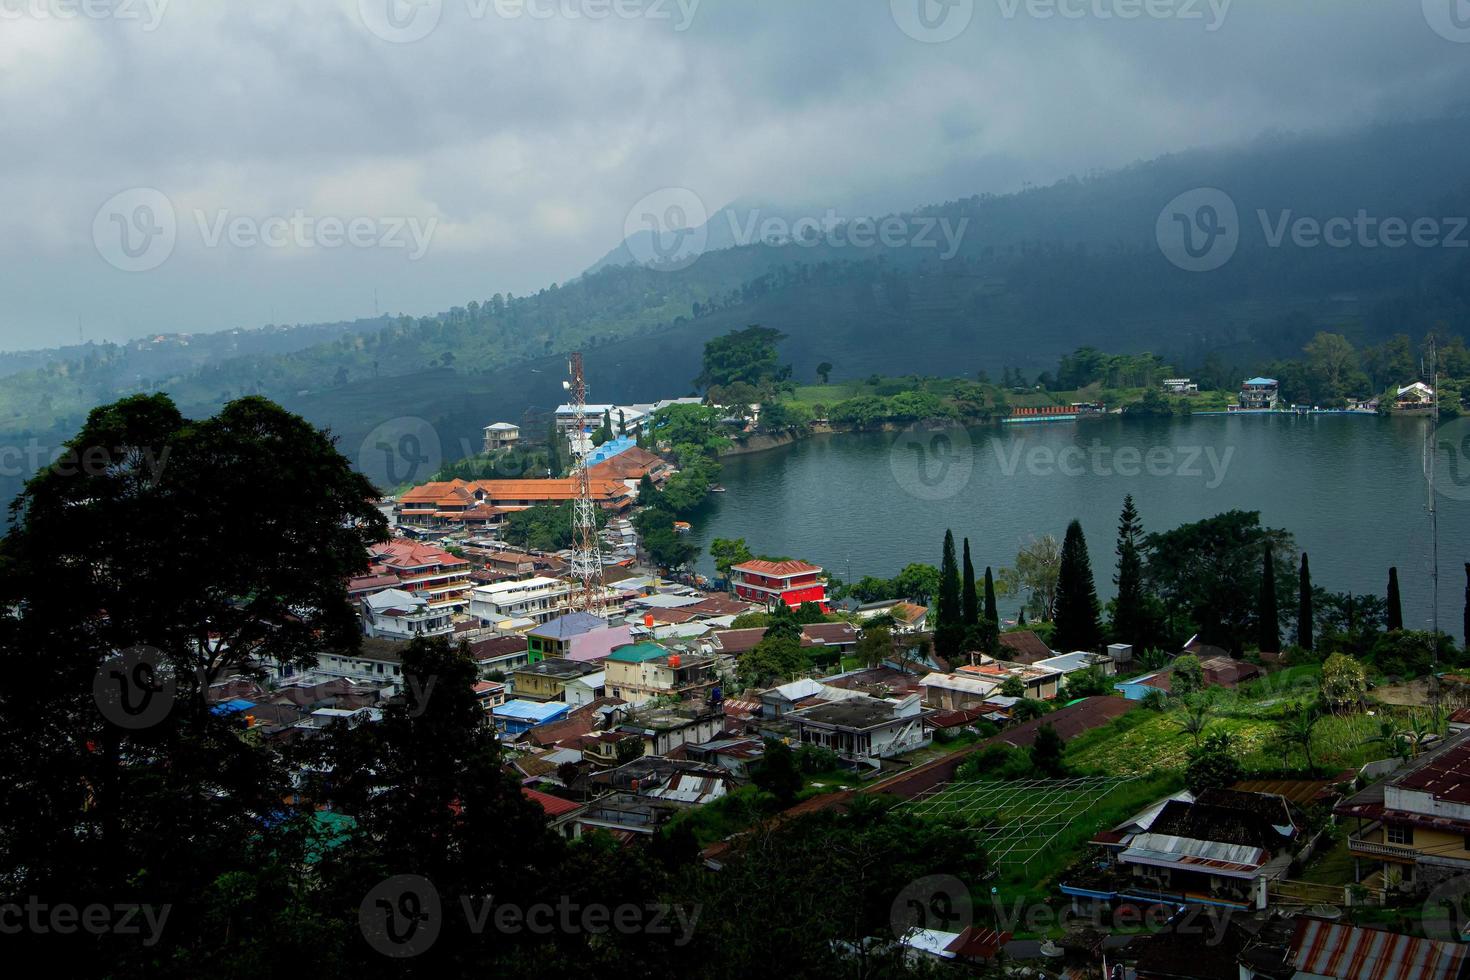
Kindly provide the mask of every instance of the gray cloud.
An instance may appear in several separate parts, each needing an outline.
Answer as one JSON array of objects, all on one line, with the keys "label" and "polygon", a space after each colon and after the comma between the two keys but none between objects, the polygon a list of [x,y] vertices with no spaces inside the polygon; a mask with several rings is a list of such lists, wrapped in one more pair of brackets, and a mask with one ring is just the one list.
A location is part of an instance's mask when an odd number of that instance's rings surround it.
[{"label": "gray cloud", "polygon": [[[922,43],[899,30],[888,0],[659,0],[646,17],[584,16],[632,0],[524,0],[584,17],[498,17],[494,0],[441,0],[438,28],[414,43],[390,43],[365,27],[358,0],[171,0],[154,28],[122,13],[146,11],[143,0],[119,0],[118,17],[45,18],[70,0],[0,0],[0,128],[9,138],[0,162],[0,347],[45,346],[73,340],[79,318],[92,338],[345,318],[371,313],[374,289],[384,310],[426,313],[502,290],[523,293],[575,275],[617,243],[629,205],[660,186],[690,186],[713,208],[740,197],[855,212],[894,209],[979,192],[1002,192],[1185,148],[1239,141],[1267,129],[1333,128],[1441,111],[1466,90],[1470,47],[1435,33],[1416,1],[1234,0],[1217,21],[1208,0],[978,0],[965,30],[949,43]],[[299,213],[307,219],[416,219],[435,228],[422,259],[395,248],[207,244],[195,218],[262,224]],[[178,239],[167,261],[148,272],[119,272],[93,245],[98,206],[134,186],[162,190],[178,215]],[[1181,17],[1119,19],[1138,8],[1173,11]],[[1040,16],[1057,5],[1080,17]]]}]

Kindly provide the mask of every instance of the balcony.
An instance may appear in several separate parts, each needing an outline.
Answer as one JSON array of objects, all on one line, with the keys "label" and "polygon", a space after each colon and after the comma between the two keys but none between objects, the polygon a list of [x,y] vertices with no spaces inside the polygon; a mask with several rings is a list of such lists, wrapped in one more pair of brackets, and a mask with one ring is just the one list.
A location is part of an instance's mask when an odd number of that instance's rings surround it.
[{"label": "balcony", "polygon": [[1387,844],[1377,840],[1371,840],[1350,835],[1348,839],[1349,850],[1352,854],[1412,863],[1418,858],[1418,852],[1410,845]]}]

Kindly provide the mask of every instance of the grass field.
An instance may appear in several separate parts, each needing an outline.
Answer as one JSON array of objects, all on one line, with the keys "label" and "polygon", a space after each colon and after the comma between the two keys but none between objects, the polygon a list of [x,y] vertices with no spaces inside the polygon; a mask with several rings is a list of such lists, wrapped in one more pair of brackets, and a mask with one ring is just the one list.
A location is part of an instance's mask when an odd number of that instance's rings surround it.
[{"label": "grass field", "polygon": [[[1284,721],[1314,697],[1319,667],[1303,665],[1243,686],[1236,692],[1220,692],[1212,708],[1206,733],[1227,732],[1234,738],[1237,756],[1246,772],[1306,769],[1309,761],[1302,746],[1286,744],[1280,737]],[[1160,768],[1184,767],[1195,739],[1180,727],[1186,713],[1181,705],[1162,713],[1139,709],[1068,744],[1067,760],[1076,772],[1140,776]],[[1378,705],[1368,712],[1320,717],[1313,732],[1311,762],[1319,768],[1355,768],[1393,754],[1380,732],[1386,722],[1396,730],[1407,730],[1416,720],[1443,734],[1443,721],[1436,724],[1427,710]]]}]

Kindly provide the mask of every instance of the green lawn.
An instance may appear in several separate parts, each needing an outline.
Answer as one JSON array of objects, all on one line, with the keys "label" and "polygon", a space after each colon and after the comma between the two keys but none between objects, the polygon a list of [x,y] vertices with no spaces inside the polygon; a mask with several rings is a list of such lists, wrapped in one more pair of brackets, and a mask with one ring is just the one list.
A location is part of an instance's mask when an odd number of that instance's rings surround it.
[{"label": "green lawn", "polygon": [[[1237,753],[1246,772],[1291,770],[1309,768],[1304,749],[1284,744],[1279,736],[1284,722],[1301,706],[1314,698],[1320,667],[1308,665],[1286,669],[1233,691],[1216,692],[1208,732],[1229,732],[1235,739]],[[1178,705],[1162,714],[1141,708],[1068,744],[1067,761],[1078,772],[1140,776],[1160,768],[1183,768],[1195,740],[1180,727],[1186,711]],[[1396,730],[1407,730],[1417,717],[1423,724],[1432,721],[1428,711],[1377,705],[1369,711],[1340,716],[1329,715],[1319,718],[1313,733],[1311,762],[1318,767],[1339,769],[1352,768],[1392,755],[1391,747],[1380,737],[1383,723],[1391,723]]]}]

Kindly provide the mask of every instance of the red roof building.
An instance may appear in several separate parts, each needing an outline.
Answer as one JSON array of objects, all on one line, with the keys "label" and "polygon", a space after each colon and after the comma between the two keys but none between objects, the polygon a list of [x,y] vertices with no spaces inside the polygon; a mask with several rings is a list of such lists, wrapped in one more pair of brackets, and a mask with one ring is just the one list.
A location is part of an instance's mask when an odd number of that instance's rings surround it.
[{"label": "red roof building", "polygon": [[742,599],[771,606],[780,601],[795,609],[807,601],[817,604],[823,611],[827,611],[826,581],[822,576],[823,569],[819,566],[800,561],[773,562],[760,560],[753,560],[732,566],[731,575],[734,591]]}]

